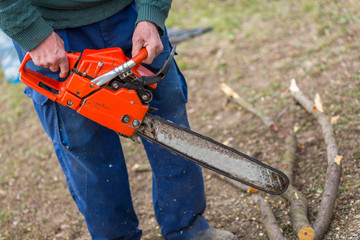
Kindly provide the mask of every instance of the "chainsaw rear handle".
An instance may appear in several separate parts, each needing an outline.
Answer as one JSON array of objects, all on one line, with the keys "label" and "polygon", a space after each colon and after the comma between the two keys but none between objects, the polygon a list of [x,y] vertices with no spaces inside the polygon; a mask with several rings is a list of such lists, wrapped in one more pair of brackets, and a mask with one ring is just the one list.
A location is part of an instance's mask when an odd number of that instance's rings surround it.
[{"label": "chainsaw rear handle", "polygon": [[[20,74],[20,80],[25,84],[36,91],[54,101],[59,97],[59,94],[63,92],[62,89],[66,84],[66,80],[62,82],[53,79],[43,75],[25,67],[27,63],[32,59],[29,53],[27,53],[24,58],[20,66],[19,72]],[[82,54],[78,52],[74,53],[67,52],[67,54],[69,65],[69,69],[71,70],[75,68],[75,65],[79,59]],[[148,54],[146,48],[143,48],[138,54],[131,59],[138,65],[146,58]]]},{"label": "chainsaw rear handle", "polygon": [[[66,81],[61,82],[48,77],[41,74],[33,70],[29,69],[25,67],[27,63],[31,60],[31,56],[27,52],[20,66],[19,72],[20,74],[20,80],[25,84],[36,91],[54,101],[58,98],[62,88]],[[80,57],[81,53],[67,53],[68,60],[69,64],[69,70],[73,69],[76,63]]]}]

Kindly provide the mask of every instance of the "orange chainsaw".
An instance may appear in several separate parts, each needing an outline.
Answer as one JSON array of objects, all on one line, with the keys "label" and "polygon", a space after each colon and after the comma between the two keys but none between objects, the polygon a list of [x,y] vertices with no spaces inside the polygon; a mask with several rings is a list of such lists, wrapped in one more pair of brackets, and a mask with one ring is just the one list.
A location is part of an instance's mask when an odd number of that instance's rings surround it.
[{"label": "orange chainsaw", "polygon": [[193,162],[225,176],[271,194],[280,194],[287,189],[289,181],[286,175],[280,171],[271,167],[256,159],[202,135],[151,114],[154,109],[149,107],[149,103],[152,99],[152,92],[160,81],[164,79],[171,65],[175,52],[174,47],[158,72],[154,74],[140,63],[148,56],[145,48],[137,55],[131,59],[127,58],[121,48],[110,48],[98,50],[85,50],[81,53],[67,52],[70,68],[70,73],[66,80],[62,82],[52,79],[27,68],[26,64],[31,58],[29,54],[26,55],[20,67],[20,79],[23,83],[52,100],[73,109],[82,115],[100,124],[136,141],[139,136],[163,147]]}]

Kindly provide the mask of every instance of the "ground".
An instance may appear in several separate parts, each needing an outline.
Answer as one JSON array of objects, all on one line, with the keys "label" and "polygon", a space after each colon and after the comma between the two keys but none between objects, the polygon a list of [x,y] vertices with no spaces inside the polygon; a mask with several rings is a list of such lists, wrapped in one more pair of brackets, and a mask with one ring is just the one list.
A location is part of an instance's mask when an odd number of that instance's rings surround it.
[{"label": "ground", "polygon": [[[333,126],[342,160],[343,172],[331,225],[324,239],[360,239],[360,147],[360,38],[360,3],[355,0],[301,0],[297,1],[275,0],[243,0],[203,1],[183,0],[174,2],[168,21],[168,26],[182,28],[213,26],[213,31],[178,45],[176,59],[188,82],[189,94],[188,112],[192,129],[246,153],[274,166],[279,166],[284,148],[284,140],[274,136],[260,120],[226,98],[220,88],[220,83],[226,83],[250,103],[274,119],[285,109],[285,113],[277,121],[285,131],[292,131],[295,125],[299,126],[294,185],[306,196],[309,204],[309,219],[312,224],[317,215],[323,189],[326,169],[326,149],[318,122],[295,103],[288,90],[291,79],[296,79],[299,86],[309,98],[313,98],[316,92],[320,94],[327,116],[340,118]],[[2,76],[0,86],[0,239],[89,239],[85,224],[70,196],[62,173],[48,138],[44,133],[28,98],[22,95],[24,85],[8,85]],[[234,232],[240,239],[268,239],[257,208],[247,194],[228,184],[215,173],[203,169],[207,199],[207,208],[205,216],[213,227],[224,229]],[[143,239],[161,239],[160,230],[153,215],[151,195],[151,171],[134,171],[134,164],[145,165],[147,161],[142,147],[124,138],[123,143],[126,154],[134,203],[143,231]],[[263,194],[272,208],[286,239],[296,239],[290,224],[289,203],[279,197]]]}]

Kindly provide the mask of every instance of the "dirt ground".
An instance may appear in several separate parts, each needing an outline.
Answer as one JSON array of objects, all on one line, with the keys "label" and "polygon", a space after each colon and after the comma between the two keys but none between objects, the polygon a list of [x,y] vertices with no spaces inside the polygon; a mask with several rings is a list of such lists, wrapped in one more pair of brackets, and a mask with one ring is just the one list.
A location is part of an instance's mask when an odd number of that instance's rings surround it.
[{"label": "dirt ground", "polygon": [[[258,118],[228,100],[220,88],[220,83],[226,83],[255,107],[274,119],[287,132],[293,131],[295,125],[299,128],[296,164],[294,176],[294,186],[306,196],[309,204],[309,220],[313,224],[317,216],[323,190],[327,163],[326,147],[317,121],[296,103],[289,92],[290,80],[296,79],[301,90],[310,98],[319,92],[327,115],[339,118],[333,125],[343,168],[341,181],[331,224],[324,239],[360,239],[360,51],[360,3],[354,0],[284,1],[277,0],[259,1],[244,0],[204,1],[174,1],[168,21],[169,26],[183,28],[213,25],[213,31],[179,44],[176,59],[188,82],[189,94],[188,112],[192,129],[246,153],[276,167],[281,167],[281,157],[284,151],[284,140],[274,136]],[[24,85],[8,85],[2,76],[0,87],[0,240],[27,239],[89,239],[85,224],[70,196],[62,173],[48,138],[43,131],[29,99],[22,94]],[[215,173],[203,169],[207,200],[207,208],[205,215],[212,227],[230,230],[241,239],[269,239],[258,210],[248,194],[227,183]],[[127,139],[123,139],[135,208],[139,218],[144,240],[161,239],[160,230],[156,222],[152,208],[151,171],[135,171],[134,164],[147,165],[147,160],[143,148]],[[280,228],[286,239],[297,239],[290,224],[289,203],[280,197],[263,194],[276,216]]]}]

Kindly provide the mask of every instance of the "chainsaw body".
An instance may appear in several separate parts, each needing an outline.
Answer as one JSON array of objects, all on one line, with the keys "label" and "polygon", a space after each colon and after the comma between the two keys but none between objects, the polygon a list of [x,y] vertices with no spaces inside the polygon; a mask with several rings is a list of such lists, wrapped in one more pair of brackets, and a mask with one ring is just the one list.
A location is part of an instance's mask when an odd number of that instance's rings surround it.
[{"label": "chainsaw body", "polygon": [[[153,76],[153,73],[141,65],[136,65],[111,81],[101,86],[92,83],[92,80],[104,74],[125,63],[130,60],[125,55],[121,48],[107,48],[109,49],[95,50],[86,49],[83,53],[67,53],[70,67],[70,73],[66,80],[62,82],[47,77],[25,67],[27,62],[31,59],[29,54],[27,54],[20,68],[20,80],[28,86],[52,100],[69,107],[73,109],[82,115],[100,124],[126,136],[132,136],[134,132],[140,125],[149,108],[148,102],[152,99],[151,91],[156,88],[156,83],[147,85],[141,84],[142,76]],[[142,55],[141,60],[147,56]]]}]

